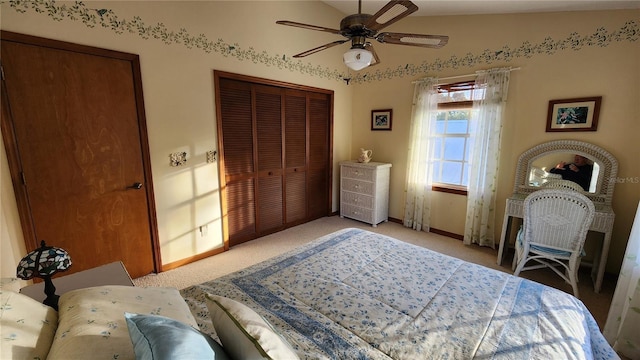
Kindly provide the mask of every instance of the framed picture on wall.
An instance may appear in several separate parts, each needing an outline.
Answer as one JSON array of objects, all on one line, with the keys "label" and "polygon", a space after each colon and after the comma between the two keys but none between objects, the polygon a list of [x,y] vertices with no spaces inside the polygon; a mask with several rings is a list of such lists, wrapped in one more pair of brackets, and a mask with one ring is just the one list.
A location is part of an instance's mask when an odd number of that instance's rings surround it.
[{"label": "framed picture on wall", "polygon": [[598,97],[580,98],[556,100],[550,100],[548,108],[548,117],[546,131],[551,132],[584,131],[596,131],[597,127],[600,107],[602,96]]},{"label": "framed picture on wall", "polygon": [[383,110],[372,110],[371,117],[371,130],[392,130],[392,109],[385,109]]}]

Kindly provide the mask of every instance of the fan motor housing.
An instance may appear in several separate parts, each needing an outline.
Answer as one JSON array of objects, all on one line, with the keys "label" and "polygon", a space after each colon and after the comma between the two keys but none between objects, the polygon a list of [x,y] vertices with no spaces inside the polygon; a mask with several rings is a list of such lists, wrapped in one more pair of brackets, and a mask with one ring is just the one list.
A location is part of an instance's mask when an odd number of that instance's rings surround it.
[{"label": "fan motor housing", "polygon": [[377,31],[373,30],[367,29],[364,24],[368,22],[372,15],[366,14],[353,14],[342,19],[340,25],[340,33],[344,36],[350,38],[356,36],[373,37]]}]

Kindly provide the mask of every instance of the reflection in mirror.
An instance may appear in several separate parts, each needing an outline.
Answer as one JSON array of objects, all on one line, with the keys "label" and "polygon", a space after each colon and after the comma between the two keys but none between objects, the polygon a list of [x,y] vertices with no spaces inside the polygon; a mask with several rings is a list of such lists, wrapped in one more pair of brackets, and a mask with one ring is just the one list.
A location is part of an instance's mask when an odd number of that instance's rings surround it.
[{"label": "reflection in mirror", "polygon": [[[610,207],[615,186],[618,167],[617,161],[614,156],[604,149],[596,145],[576,140],[555,140],[537,145],[522,153],[518,159],[516,170],[514,186],[514,195],[524,198],[529,194],[540,189],[541,185],[548,186],[553,184],[543,185],[555,178],[556,182],[562,180],[550,171],[559,163],[574,163],[576,154],[586,158],[593,167],[591,181],[588,186],[588,191],[582,192],[595,203]],[[564,180],[566,186],[568,181]]]},{"label": "reflection in mirror", "polygon": [[[566,152],[558,152],[546,154],[534,160],[531,164],[529,171],[529,178],[528,185],[536,187],[544,186],[544,184],[555,179],[563,179],[562,173],[553,169],[559,164],[565,163],[567,167],[577,161],[575,154]],[[594,159],[589,157],[585,157],[587,166],[592,167],[591,173],[585,184],[581,184],[583,188],[590,193],[596,193],[597,185],[600,171],[600,167]],[[564,178],[579,183],[572,178]]]}]

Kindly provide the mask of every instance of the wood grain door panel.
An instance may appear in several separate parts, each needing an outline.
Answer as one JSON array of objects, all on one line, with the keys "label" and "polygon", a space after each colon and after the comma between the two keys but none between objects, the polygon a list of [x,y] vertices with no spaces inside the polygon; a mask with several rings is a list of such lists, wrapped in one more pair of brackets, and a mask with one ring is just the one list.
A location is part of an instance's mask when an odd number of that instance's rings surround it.
[{"label": "wood grain door panel", "polygon": [[227,183],[224,190],[227,200],[227,217],[228,223],[229,241],[234,244],[243,242],[252,239],[256,233],[256,206],[254,198],[255,190],[254,178],[248,178]]},{"label": "wood grain door panel", "polygon": [[132,277],[138,277],[155,271],[154,236],[152,232],[155,222],[151,220],[147,189],[133,190],[127,188],[138,181],[148,187],[142,148],[138,104],[132,64],[127,60],[61,49],[9,41],[2,37],[2,59],[13,134],[21,168],[13,171],[20,171],[36,242],[44,239],[48,244],[66,248],[73,260],[72,272],[83,270],[115,261],[123,261]]},{"label": "wood grain door panel", "polygon": [[308,204],[308,215],[310,219],[314,219],[325,216],[331,212],[330,203],[326,202],[326,198],[331,196],[330,189],[330,170],[331,166],[330,161],[330,124],[327,120],[327,114],[329,113],[331,104],[326,96],[310,96],[309,103],[310,130],[309,143],[308,184],[307,194]]},{"label": "wood grain door panel", "polygon": [[258,232],[263,234],[276,231],[282,228],[284,222],[283,211],[283,187],[281,175],[268,176],[258,178],[258,193]]},{"label": "wood grain door panel", "polygon": [[307,137],[308,139],[307,128],[308,109],[307,102],[307,92],[295,90],[287,90],[285,98],[285,161],[286,165],[285,180],[285,204],[286,208],[285,221],[288,225],[292,225],[303,222],[308,217],[306,192],[307,180]]}]

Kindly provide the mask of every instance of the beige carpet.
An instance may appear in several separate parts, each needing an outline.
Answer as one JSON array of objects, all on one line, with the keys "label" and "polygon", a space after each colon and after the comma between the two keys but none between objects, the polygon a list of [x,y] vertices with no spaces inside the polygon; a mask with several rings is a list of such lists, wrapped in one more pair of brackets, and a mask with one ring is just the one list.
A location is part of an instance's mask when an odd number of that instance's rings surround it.
[{"label": "beige carpet", "polygon": [[[352,227],[364,229],[383,234],[417,245],[471,262],[506,272],[511,273],[511,256],[508,257],[501,267],[496,264],[497,250],[474,245],[466,246],[459,240],[430,233],[414,231],[396,223],[383,223],[374,228],[367,224],[348,219],[332,216],[311,222],[232,247],[229,251],[163,273],[148,275],[134,280],[135,286],[166,286],[181,289],[208,281],[278,255],[322,236],[343,228]],[[604,325],[615,287],[615,278],[605,276],[601,292],[596,294],[587,268],[580,276],[579,288],[581,299],[592,313],[601,329]],[[522,276],[557,288],[572,294],[572,288],[550,270],[539,270],[524,272]]]}]

